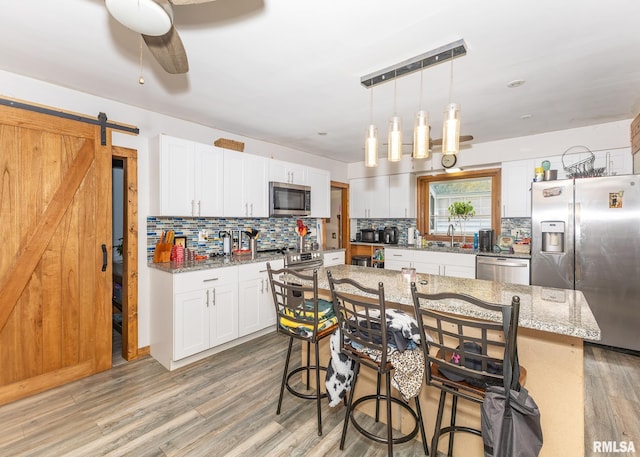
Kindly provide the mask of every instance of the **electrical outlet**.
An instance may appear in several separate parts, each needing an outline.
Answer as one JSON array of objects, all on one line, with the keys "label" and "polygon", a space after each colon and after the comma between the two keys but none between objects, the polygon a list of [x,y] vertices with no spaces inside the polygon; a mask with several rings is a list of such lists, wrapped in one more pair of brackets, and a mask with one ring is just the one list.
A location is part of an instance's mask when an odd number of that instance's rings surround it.
[{"label": "electrical outlet", "polygon": [[518,236],[519,230],[517,229],[511,229],[511,236],[516,237]]},{"label": "electrical outlet", "polygon": [[203,242],[207,240],[208,238],[208,234],[207,230],[200,230],[198,234],[198,240],[199,242]]}]

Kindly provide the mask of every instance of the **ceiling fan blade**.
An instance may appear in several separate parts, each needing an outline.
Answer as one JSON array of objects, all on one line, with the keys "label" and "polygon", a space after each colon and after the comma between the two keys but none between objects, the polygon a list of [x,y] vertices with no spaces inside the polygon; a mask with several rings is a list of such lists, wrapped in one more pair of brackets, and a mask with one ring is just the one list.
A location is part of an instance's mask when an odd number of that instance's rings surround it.
[{"label": "ceiling fan blade", "polygon": [[180,6],[185,5],[198,4],[207,3],[215,1],[216,0],[170,0],[173,5]]},{"label": "ceiling fan blade", "polygon": [[[460,138],[460,142],[464,142],[473,140],[475,138],[471,135],[461,135]],[[442,144],[442,138],[435,138],[437,139],[432,139],[430,143],[434,146],[441,146]]]},{"label": "ceiling fan blade", "polygon": [[174,26],[165,34],[160,36],[154,36],[142,35],[144,40],[152,54],[161,66],[170,74],[180,74],[187,73],[189,69],[186,52],[178,33]]}]

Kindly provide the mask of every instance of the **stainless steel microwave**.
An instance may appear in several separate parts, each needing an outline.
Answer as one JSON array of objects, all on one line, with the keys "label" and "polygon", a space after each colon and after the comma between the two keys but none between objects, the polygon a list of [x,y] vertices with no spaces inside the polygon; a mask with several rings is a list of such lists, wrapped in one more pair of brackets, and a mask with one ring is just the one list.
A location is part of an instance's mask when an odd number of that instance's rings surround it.
[{"label": "stainless steel microwave", "polygon": [[309,216],[311,213],[311,188],[308,186],[277,182],[269,182],[269,214],[271,217],[278,216]]}]

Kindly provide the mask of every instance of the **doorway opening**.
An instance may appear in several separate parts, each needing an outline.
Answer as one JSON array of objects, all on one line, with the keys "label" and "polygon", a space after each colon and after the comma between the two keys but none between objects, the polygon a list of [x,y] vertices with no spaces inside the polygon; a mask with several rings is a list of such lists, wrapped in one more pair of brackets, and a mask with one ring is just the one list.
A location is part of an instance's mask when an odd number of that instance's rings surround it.
[{"label": "doorway opening", "polygon": [[113,279],[112,310],[112,367],[139,357],[138,344],[137,298],[138,294],[137,276],[138,266],[137,216],[138,212],[137,203],[137,151],[131,149],[113,146],[112,151],[112,206],[113,210],[112,219],[113,241],[112,263]]}]

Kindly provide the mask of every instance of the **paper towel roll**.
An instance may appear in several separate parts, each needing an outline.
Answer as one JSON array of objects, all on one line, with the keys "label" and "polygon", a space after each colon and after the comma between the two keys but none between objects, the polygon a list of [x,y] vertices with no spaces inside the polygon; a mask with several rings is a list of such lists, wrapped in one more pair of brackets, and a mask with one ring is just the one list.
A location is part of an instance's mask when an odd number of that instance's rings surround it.
[{"label": "paper towel roll", "polygon": [[415,227],[410,227],[409,229],[408,227],[407,238],[407,244],[410,245],[414,245],[415,243],[415,231],[416,231]]}]

